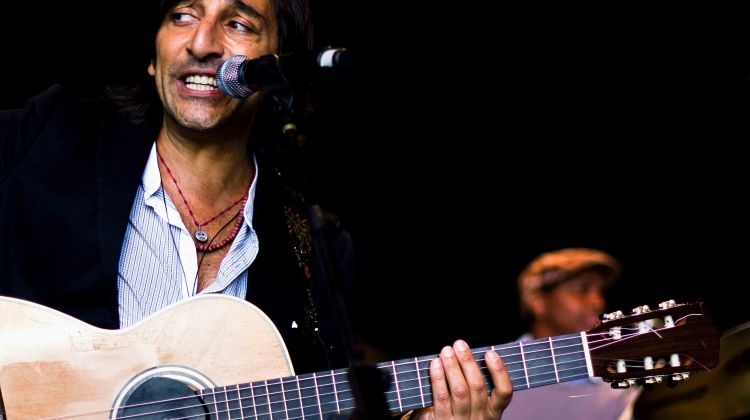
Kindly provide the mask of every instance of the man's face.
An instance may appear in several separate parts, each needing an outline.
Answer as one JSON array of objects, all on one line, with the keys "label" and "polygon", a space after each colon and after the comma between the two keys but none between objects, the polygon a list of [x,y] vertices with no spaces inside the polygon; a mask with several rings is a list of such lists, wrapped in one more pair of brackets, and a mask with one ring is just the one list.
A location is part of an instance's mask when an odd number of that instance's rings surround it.
[{"label": "man's face", "polygon": [[563,282],[547,292],[540,292],[540,305],[534,309],[536,322],[545,323],[547,327],[557,335],[576,332],[590,329],[598,320],[598,315],[604,310],[605,302],[603,295],[604,279],[600,273],[596,271],[589,270]]},{"label": "man's face", "polygon": [[157,34],[156,41],[156,58],[147,71],[155,78],[157,90],[165,109],[166,117],[187,128],[202,131],[221,126],[232,117],[249,116],[242,121],[250,121],[249,117],[258,106],[259,95],[254,95],[248,100],[237,100],[224,95],[215,85],[214,78],[217,68],[231,55],[243,55],[251,58],[276,52],[278,44],[277,25],[269,0],[190,0],[178,1],[167,14]]}]

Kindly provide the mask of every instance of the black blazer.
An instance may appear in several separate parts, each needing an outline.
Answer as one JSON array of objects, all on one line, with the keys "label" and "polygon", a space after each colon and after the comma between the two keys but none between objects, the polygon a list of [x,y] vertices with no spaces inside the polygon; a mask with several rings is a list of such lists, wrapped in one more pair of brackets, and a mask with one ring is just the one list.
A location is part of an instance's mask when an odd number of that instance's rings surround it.
[{"label": "black blazer", "polygon": [[[0,112],[0,294],[29,300],[59,310],[93,325],[105,328],[117,328],[119,324],[116,274],[126,227],[136,191],[158,128],[147,122],[133,123],[110,104],[97,100],[81,100],[58,85],[27,102],[25,109]],[[326,289],[317,282],[313,290],[321,324],[321,339],[307,335],[301,328],[291,329],[292,321],[300,321],[304,315],[305,281],[297,268],[278,195],[280,179],[259,160],[260,171],[253,220],[260,242],[259,254],[249,270],[247,299],[265,311],[274,322],[284,338],[298,372],[327,369],[326,357],[336,367],[341,367],[345,362]],[[349,236],[342,233],[336,237],[336,253],[343,257],[342,269],[349,284],[353,271]]]}]

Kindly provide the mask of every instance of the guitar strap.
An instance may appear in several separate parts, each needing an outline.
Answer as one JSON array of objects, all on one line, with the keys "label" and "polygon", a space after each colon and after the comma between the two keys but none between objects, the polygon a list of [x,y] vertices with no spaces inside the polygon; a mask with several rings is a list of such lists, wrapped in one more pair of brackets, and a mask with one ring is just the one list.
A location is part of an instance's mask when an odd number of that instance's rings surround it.
[{"label": "guitar strap", "polygon": [[313,296],[313,279],[311,265],[312,242],[304,198],[300,192],[285,183],[284,190],[286,195],[283,206],[283,210],[289,235],[296,260],[297,265],[304,283],[304,311],[303,330],[307,335],[314,336],[319,324],[318,315]]}]

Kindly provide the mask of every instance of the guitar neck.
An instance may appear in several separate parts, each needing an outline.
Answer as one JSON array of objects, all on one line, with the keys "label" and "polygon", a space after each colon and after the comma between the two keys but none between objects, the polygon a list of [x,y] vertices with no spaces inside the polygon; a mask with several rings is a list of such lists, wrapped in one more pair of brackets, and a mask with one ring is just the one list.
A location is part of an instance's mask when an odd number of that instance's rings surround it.
[{"label": "guitar neck", "polygon": [[[203,390],[201,394],[209,407],[230,414],[231,418],[255,418],[261,416],[283,414],[290,418],[323,418],[331,413],[347,414],[355,409],[355,400],[349,381],[347,369],[335,370]],[[559,336],[473,349],[472,350],[488,385],[488,393],[493,387],[484,359],[484,353],[488,350],[495,350],[502,358],[510,376],[514,391],[585,378],[592,376],[588,345],[583,332]],[[438,354],[380,363],[376,366],[388,374],[390,381],[385,397],[390,412],[395,413],[432,406],[432,393],[429,374],[429,364]]]}]

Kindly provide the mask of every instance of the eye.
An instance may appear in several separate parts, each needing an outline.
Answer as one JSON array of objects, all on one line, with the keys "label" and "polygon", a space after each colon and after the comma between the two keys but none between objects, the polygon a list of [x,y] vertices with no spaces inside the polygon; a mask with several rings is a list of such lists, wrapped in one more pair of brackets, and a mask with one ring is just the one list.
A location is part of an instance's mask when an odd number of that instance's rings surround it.
[{"label": "eye", "polygon": [[228,25],[230,28],[236,31],[248,33],[255,33],[256,31],[251,27],[237,21],[230,21]]},{"label": "eye", "polygon": [[195,20],[195,18],[191,15],[187,13],[182,13],[176,12],[171,15],[172,21],[176,23],[187,23]]}]

